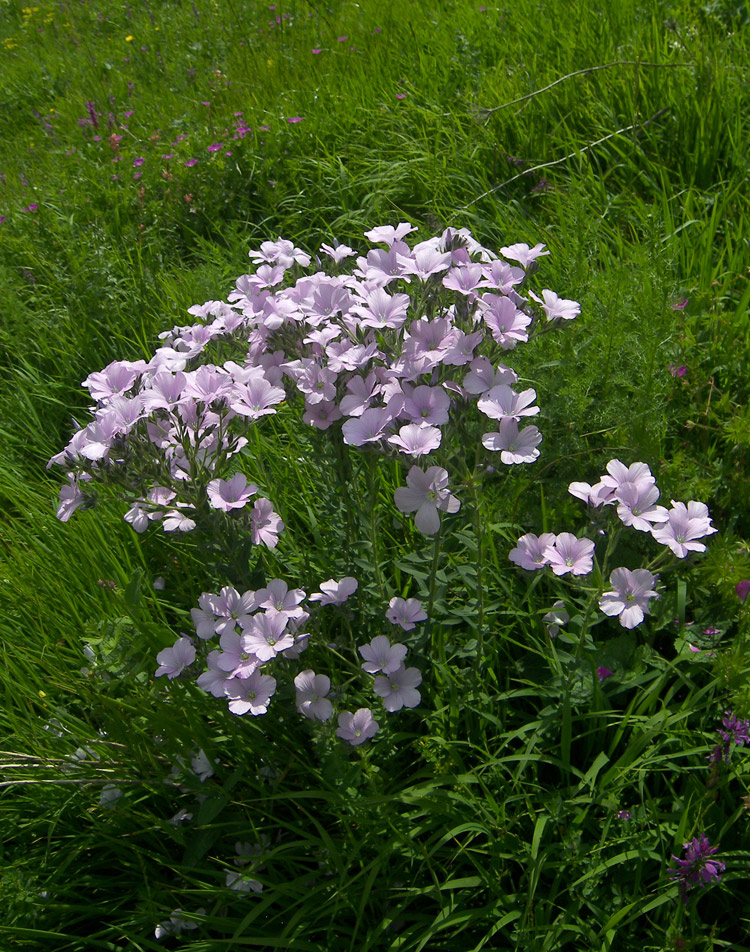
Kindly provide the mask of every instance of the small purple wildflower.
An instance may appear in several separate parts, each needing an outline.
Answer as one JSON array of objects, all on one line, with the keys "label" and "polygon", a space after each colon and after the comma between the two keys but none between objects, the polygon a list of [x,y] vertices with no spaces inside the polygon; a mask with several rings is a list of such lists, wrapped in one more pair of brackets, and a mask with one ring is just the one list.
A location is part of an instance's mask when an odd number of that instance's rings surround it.
[{"label": "small purple wildflower", "polygon": [[198,159],[196,158],[189,158],[184,162],[184,166],[189,168],[194,167],[197,163],[198,165]]},{"label": "small purple wildflower", "polygon": [[735,587],[735,591],[741,603],[744,603],[750,591],[750,580],[741,580]]},{"label": "small purple wildflower", "polygon": [[711,846],[708,838],[704,833],[682,846],[685,853],[683,860],[673,855],[676,867],[667,870],[671,880],[678,882],[680,894],[683,902],[687,902],[689,890],[698,884],[705,889],[714,882],[719,882],[726,866],[723,862],[708,858],[718,851],[718,847]]},{"label": "small purple wildflower", "polygon": [[688,304],[688,299],[683,299],[670,305],[671,310],[682,310],[686,308]]},{"label": "small purple wildflower", "polygon": [[321,53],[323,49],[319,48],[312,48],[311,52],[313,53],[311,54],[317,55]]},{"label": "small purple wildflower", "polygon": [[38,210],[38,203],[31,203],[31,204],[23,208],[22,210],[28,212],[33,212],[37,210]]},{"label": "small purple wildflower", "polygon": [[624,821],[628,821],[632,819],[632,815],[631,811],[627,810],[620,810],[617,814],[617,819]]},{"label": "small purple wildflower", "polygon": [[135,167],[139,167],[145,164],[145,158],[143,157],[136,157],[133,161],[133,166]]},{"label": "small purple wildflower", "polygon": [[295,117],[289,117],[286,121],[291,124],[295,124],[300,122],[303,121],[303,117],[297,116]]},{"label": "small purple wildflower", "polygon": [[399,100],[402,100],[406,98],[406,94],[402,93],[395,93],[395,98]]},{"label": "small purple wildflower", "polygon": [[726,711],[722,723],[723,728],[716,729],[725,744],[733,744],[737,746],[743,746],[750,742],[750,720],[740,720],[730,711]]},{"label": "small purple wildflower", "polygon": [[212,144],[208,146],[208,152],[216,152],[220,151],[223,147],[223,142],[218,142]]},{"label": "small purple wildflower", "polygon": [[613,675],[613,672],[607,668],[603,666],[599,666],[597,669],[597,676],[600,683],[604,682],[605,680]]},{"label": "small purple wildflower", "polygon": [[682,377],[687,373],[687,368],[685,365],[671,364],[667,368],[670,374],[675,377]]}]

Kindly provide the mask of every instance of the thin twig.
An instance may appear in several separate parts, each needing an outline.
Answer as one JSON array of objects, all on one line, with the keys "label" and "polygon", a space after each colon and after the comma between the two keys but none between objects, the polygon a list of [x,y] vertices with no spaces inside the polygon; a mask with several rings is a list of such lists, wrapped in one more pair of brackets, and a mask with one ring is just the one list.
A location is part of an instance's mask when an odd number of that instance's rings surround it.
[{"label": "thin twig", "polygon": [[603,64],[578,70],[560,77],[545,87],[495,107],[480,107],[480,111],[485,119],[495,112],[531,99],[551,89],[566,80],[574,77],[605,69],[622,66],[642,66],[652,68],[662,67],[671,68],[689,68],[695,65],[691,63],[655,63],[636,61],[618,61],[613,63]]},{"label": "thin twig", "polygon": [[656,121],[671,111],[669,107],[665,107],[643,122],[638,122],[615,131],[561,158],[537,165],[517,174],[482,194],[462,207],[462,211],[467,209],[480,200],[507,186],[520,178],[528,176],[537,171],[555,166],[587,152],[607,141],[628,132]]}]

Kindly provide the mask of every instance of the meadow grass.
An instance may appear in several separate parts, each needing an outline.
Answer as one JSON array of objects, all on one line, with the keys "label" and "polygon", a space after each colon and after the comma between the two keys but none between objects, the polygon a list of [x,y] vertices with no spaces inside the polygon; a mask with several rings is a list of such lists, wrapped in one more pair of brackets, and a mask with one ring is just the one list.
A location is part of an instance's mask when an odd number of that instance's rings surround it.
[{"label": "meadow grass", "polygon": [[[186,949],[388,950],[450,952],[487,949],[749,949],[747,769],[741,748],[712,784],[706,762],[725,709],[750,717],[747,614],[734,589],[750,572],[748,480],[749,129],[748,3],[635,0],[609,7],[586,0],[522,0],[511,6],[442,1],[241,3],[237,0],[115,4],[2,0],[0,8],[0,276],[5,302],[0,329],[0,489],[3,551],[0,623],[0,813],[3,827],[0,934],[3,947],[68,951],[162,948],[153,931],[177,909],[196,924],[179,938]],[[350,628],[379,632],[378,586],[429,600],[442,617],[442,652],[423,665],[422,702],[366,752],[311,736],[289,700],[262,718],[236,717],[189,682],[154,680],[155,655],[189,627],[198,594],[233,582],[209,572],[199,540],[133,532],[112,503],[61,524],[54,516],[60,472],[44,468],[88,414],[81,380],[113,360],[149,358],[162,331],[185,321],[188,306],[224,297],[260,242],[281,235],[310,252],[334,238],[360,248],[364,230],[402,220],[420,225],[419,238],[465,226],[487,247],[544,241],[543,284],[582,304],[571,327],[511,356],[514,368],[539,394],[545,439],[539,461],[464,504],[486,535],[465,528],[446,540],[439,572],[432,571],[433,544],[382,514],[400,480],[392,470],[377,474],[377,507],[364,463],[349,475],[350,508],[330,475],[338,464],[323,441],[274,417],[252,437],[255,478],[279,505],[294,542],[264,556],[266,574],[314,581],[362,570],[359,608],[331,622],[332,642]],[[550,640],[540,619],[556,597],[549,581],[530,580],[507,562],[518,535],[583,524],[580,505],[566,492],[570,480],[595,480],[611,457],[649,462],[665,499],[703,499],[719,529],[703,558],[678,568],[643,637],[604,622],[582,656],[575,636]],[[683,906],[666,872],[684,843],[706,829],[727,867],[723,881]],[[203,783],[188,766],[200,748],[216,771]],[[263,891],[227,886],[227,870],[246,873]],[[713,646],[707,627],[721,630],[715,655],[689,651]],[[243,866],[236,843],[261,850]],[[615,673],[600,684],[598,664]],[[474,663],[483,639],[481,678]]]}]

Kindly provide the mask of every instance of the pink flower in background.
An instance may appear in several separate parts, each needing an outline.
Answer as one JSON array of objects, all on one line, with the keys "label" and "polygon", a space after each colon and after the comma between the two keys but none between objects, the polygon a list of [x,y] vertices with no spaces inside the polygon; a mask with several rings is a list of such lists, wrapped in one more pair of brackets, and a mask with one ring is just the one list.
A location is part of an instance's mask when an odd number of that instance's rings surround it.
[{"label": "pink flower in background", "polygon": [[212,144],[208,146],[207,150],[210,152],[217,152],[221,150],[223,146],[223,142],[218,142]]},{"label": "pink flower in background", "polygon": [[180,675],[188,666],[194,662],[196,655],[195,647],[187,636],[181,636],[172,647],[164,649],[157,654],[156,659],[159,666],[155,673],[155,677],[160,677],[166,675],[169,679],[173,679]]},{"label": "pink flower in background", "polygon": [[682,310],[686,308],[689,302],[689,299],[683,299],[670,305],[671,310]]},{"label": "pink flower in background", "polygon": [[241,473],[236,473],[229,480],[219,479],[210,480],[206,490],[210,504],[213,508],[227,512],[244,507],[249,501],[252,495],[258,493],[258,487],[253,484],[248,484],[246,477]]},{"label": "pink flower in background", "polygon": [[683,365],[674,364],[670,364],[667,368],[669,373],[675,377],[682,377],[686,374],[687,370],[687,366]]},{"label": "pink flower in background", "polygon": [[539,257],[550,254],[549,251],[544,250],[546,246],[540,243],[531,248],[526,243],[518,243],[511,246],[501,248],[500,253],[505,257],[519,262],[523,268],[527,268]]},{"label": "pink flower in background", "polygon": [[328,605],[332,604],[341,605],[358,589],[358,581],[352,577],[346,577],[337,582],[333,578],[320,584],[321,591],[313,594],[309,596],[309,601],[318,601],[323,605]]},{"label": "pink flower in background", "polygon": [[542,300],[534,292],[530,292],[530,296],[536,301],[542,303],[548,322],[555,319],[572,320],[580,314],[581,308],[579,303],[575,301],[560,298],[556,293],[545,288],[542,292]]},{"label": "pink flower in background", "polygon": [[744,603],[750,591],[750,580],[741,580],[735,587],[735,591],[741,603]]},{"label": "pink flower in background", "polygon": [[289,117],[286,121],[291,124],[295,124],[300,122],[303,121],[303,117],[296,116],[298,117]]},{"label": "pink flower in background", "polygon": [[517,545],[509,554],[509,560],[528,571],[533,571],[540,569],[549,564],[549,559],[545,553],[547,548],[555,544],[556,536],[552,533],[544,533],[539,537],[532,533],[528,533],[517,540]]},{"label": "pink flower in background", "polygon": [[254,503],[251,519],[251,537],[254,544],[264,543],[268,548],[275,548],[278,542],[278,535],[284,528],[284,524],[281,518],[273,509],[271,502],[266,497],[262,497]]},{"label": "pink flower in background", "polygon": [[613,672],[607,668],[603,666],[599,666],[597,669],[597,676],[600,683],[612,676]]},{"label": "pink flower in background", "polygon": [[423,609],[421,601],[415,598],[404,599],[399,597],[393,597],[389,603],[389,608],[386,612],[386,617],[392,624],[399,625],[402,629],[406,631],[414,629],[416,623],[427,619],[427,614]]},{"label": "pink flower in background", "polygon": [[184,162],[184,166],[189,168],[194,166],[198,163],[198,159],[194,158],[189,158]]}]

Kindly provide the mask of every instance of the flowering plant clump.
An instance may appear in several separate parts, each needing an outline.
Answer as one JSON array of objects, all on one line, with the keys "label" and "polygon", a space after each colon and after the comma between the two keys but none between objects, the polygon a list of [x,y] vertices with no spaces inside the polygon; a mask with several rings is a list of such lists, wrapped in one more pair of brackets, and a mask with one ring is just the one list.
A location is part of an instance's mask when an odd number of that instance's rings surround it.
[{"label": "flowering plant clump", "polygon": [[725,863],[711,858],[718,851],[718,847],[711,845],[706,835],[702,834],[683,845],[684,858],[673,857],[676,867],[668,870],[670,878],[678,883],[680,894],[683,902],[687,902],[689,892],[693,887],[698,886],[705,888],[715,882],[720,882],[725,869]]},{"label": "flowering plant clump", "polygon": [[[61,489],[58,517],[66,522],[77,509],[95,505],[98,491],[110,486],[127,505],[124,519],[140,534],[156,523],[167,533],[206,532],[246,570],[263,565],[260,551],[276,549],[286,524],[253,468],[247,450],[251,430],[279,413],[291,415],[301,425],[326,434],[339,455],[399,461],[403,484],[391,492],[395,513],[413,514],[416,531],[439,542],[442,524],[462,509],[455,482],[466,470],[465,439],[473,436],[475,461],[488,454],[509,466],[535,461],[543,434],[526,419],[540,413],[535,389],[514,389],[519,376],[499,359],[535,334],[576,317],[581,307],[544,288],[539,296],[527,286],[545,246],[510,245],[497,256],[462,229],[410,245],[405,241],[415,228],[402,224],[376,227],[364,235],[374,245],[361,254],[343,244],[323,245],[315,259],[288,240],[266,241],[249,253],[255,269],[241,276],[225,301],[211,301],[188,309],[196,322],[161,333],[161,343],[151,360],[117,361],[83,381],[93,400],[92,418],[50,462],[66,468],[68,483]],[[360,580],[351,575],[318,583],[319,591],[309,594],[279,578],[267,579],[263,588],[241,592],[226,583],[218,594],[203,593],[192,613],[196,635],[182,634],[158,655],[157,677],[177,678],[198,663],[197,686],[227,702],[233,714],[265,715],[282,677],[294,683],[297,709],[307,720],[329,722],[338,693],[327,676],[308,666],[288,679],[287,671],[325,627],[320,613],[339,609],[356,591]],[[366,672],[376,675],[369,688],[389,713],[420,704],[421,671],[403,664],[407,648],[378,635],[360,649]],[[594,544],[565,533],[548,540],[540,559],[558,574],[589,572]],[[381,610],[387,621],[409,631],[429,618],[419,599],[394,595]],[[339,714],[338,736],[356,745],[371,737],[379,727],[368,708]]]},{"label": "flowering plant clump", "polygon": [[[584,482],[572,482],[569,487],[569,493],[587,503],[591,510],[614,508],[617,518],[610,520],[608,531],[600,528],[599,533],[608,539],[600,574],[604,573],[623,526],[649,535],[667,548],[643,567],[632,570],[624,566],[616,567],[609,575],[610,591],[597,590],[598,607],[605,616],[616,617],[623,628],[632,629],[641,624],[650,612],[651,601],[660,598],[656,588],[659,576],[651,570],[663,566],[670,554],[682,560],[692,551],[703,552],[707,546],[698,540],[716,532],[705,504],[693,500],[686,504],[673,501],[671,510],[657,504],[660,494],[648,465],[639,461],[628,466],[613,458],[606,466],[607,471],[594,486]],[[594,571],[595,543],[591,540],[577,537],[568,531],[559,534],[545,533],[538,537],[531,532],[521,536],[509,554],[509,560],[527,571],[537,571],[549,566],[555,576],[571,575],[586,576]],[[561,611],[565,621],[569,620],[563,601],[557,601],[554,610],[543,618],[552,637],[559,632]]]}]

